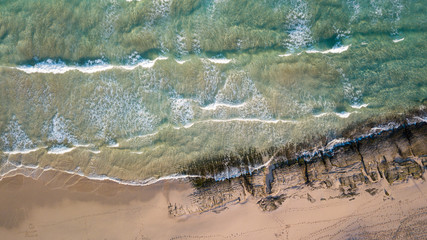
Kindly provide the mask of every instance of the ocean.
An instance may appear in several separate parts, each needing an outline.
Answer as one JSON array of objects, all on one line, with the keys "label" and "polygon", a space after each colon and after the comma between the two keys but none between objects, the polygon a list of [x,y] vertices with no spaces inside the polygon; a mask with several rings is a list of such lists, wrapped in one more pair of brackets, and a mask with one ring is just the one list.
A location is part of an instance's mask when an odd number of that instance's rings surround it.
[{"label": "ocean", "polygon": [[[427,3],[422,0],[241,0],[121,0],[26,1],[22,0],[0,2],[0,175],[5,176],[19,169],[30,177],[46,170],[53,169],[97,179],[112,179],[119,182],[141,185],[153,182],[160,178],[175,178],[207,175],[222,179],[249,172],[267,163],[280,146],[305,144],[310,148],[344,141],[343,131],[373,119],[404,115],[410,111],[425,111],[427,102]],[[194,170],[194,166],[213,166],[210,172]],[[227,171],[215,171],[217,165],[226,166]]]}]

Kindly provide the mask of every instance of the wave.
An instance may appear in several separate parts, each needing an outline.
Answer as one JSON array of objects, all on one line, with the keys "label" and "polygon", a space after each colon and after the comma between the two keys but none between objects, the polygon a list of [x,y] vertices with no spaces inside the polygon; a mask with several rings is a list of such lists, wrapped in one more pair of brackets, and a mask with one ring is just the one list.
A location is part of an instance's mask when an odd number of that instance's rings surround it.
[{"label": "wave", "polygon": [[[51,59],[48,59],[42,62],[36,63],[34,66],[30,65],[23,65],[12,68],[25,72],[29,74],[34,73],[42,73],[63,74],[70,71],[79,71],[83,73],[93,73],[105,71],[113,69],[133,70],[139,67],[144,68],[152,68],[157,61],[167,60],[169,57],[160,56],[153,60],[143,59],[138,61],[134,64],[122,65],[115,65],[109,64],[99,59],[94,61],[90,61],[86,64],[81,66],[69,66],[62,61],[61,60],[55,61]],[[207,61],[217,64],[226,64],[230,63],[233,59],[220,58],[222,59],[210,58],[206,58]],[[183,64],[190,60],[180,60],[174,59],[179,64]]]},{"label": "wave", "polygon": [[403,41],[405,38],[402,38],[398,39],[394,39],[393,42],[396,43]]},{"label": "wave", "polygon": [[314,115],[312,115],[316,118],[318,118],[330,115],[335,115],[341,118],[348,118],[351,114],[356,113],[358,112],[339,112],[341,113],[333,112],[329,112],[327,113],[322,113]]},{"label": "wave", "polygon": [[66,65],[63,61],[55,61],[51,59],[47,59],[46,61],[40,62],[33,66],[29,65],[19,66],[15,68],[22,71],[29,73],[45,73],[62,74],[71,71],[76,70],[85,73],[93,73],[101,71],[105,71],[113,68],[113,66],[108,64],[101,60],[96,60],[91,64],[87,64],[83,66],[75,66],[71,67]]},{"label": "wave", "polygon": [[92,153],[97,154],[101,153],[101,151],[99,150],[87,150]]},{"label": "wave", "polygon": [[119,147],[119,143],[112,143],[107,146],[107,147],[111,148],[115,148]]},{"label": "wave", "polygon": [[348,50],[351,45],[346,45],[348,46],[344,46],[330,49],[322,51],[314,50],[310,50],[304,51],[307,53],[316,53],[327,54],[331,53],[336,54],[344,52]]},{"label": "wave", "polygon": [[352,108],[359,109],[367,107],[369,104],[355,104],[351,105]]},{"label": "wave", "polygon": [[175,61],[179,64],[183,64],[189,60],[179,60],[175,59]]},{"label": "wave", "polygon": [[60,146],[61,147],[56,147],[49,149],[48,154],[62,154],[70,152],[77,148],[78,147],[70,147],[72,148],[68,147]]},{"label": "wave", "polygon": [[406,123],[399,124],[394,122],[390,122],[385,125],[380,125],[373,127],[366,133],[353,138],[354,139],[342,138],[337,138],[330,141],[323,147],[315,148],[311,150],[307,150],[301,153],[296,154],[300,158],[307,159],[304,161],[310,161],[311,157],[322,155],[334,155],[334,149],[346,145],[350,144],[355,143],[364,139],[373,137],[374,136],[380,135],[385,132],[389,131],[393,131],[402,127],[410,125],[414,125],[423,122],[427,122],[427,117],[420,117],[416,116],[411,119],[406,119]]},{"label": "wave", "polygon": [[2,153],[9,155],[24,154],[26,154],[37,151],[43,148],[44,148],[46,147],[41,147],[39,148],[28,149],[20,150],[9,151],[5,151]]},{"label": "wave", "polygon": [[213,63],[220,64],[227,64],[231,62],[232,60],[233,59],[219,58],[207,58],[207,60]]},{"label": "wave", "polygon": [[[216,181],[220,181],[233,178],[259,170],[263,168],[270,167],[272,163],[276,160],[274,153],[266,162],[260,165],[248,166],[247,170],[241,168],[231,167],[225,171],[212,175],[203,176],[198,175],[173,174],[157,178],[152,177],[142,180],[124,180],[117,178],[104,175],[97,175],[95,174],[85,175],[78,166],[74,171],[55,169],[49,166],[43,168],[36,165],[29,165],[15,164],[7,160],[0,170],[1,171],[9,164],[12,168],[5,172],[0,174],[0,181],[4,178],[19,175],[23,175],[38,180],[43,173],[49,171],[55,171],[83,177],[90,180],[103,181],[111,181],[120,184],[132,186],[145,186],[157,183],[162,181],[198,178],[210,178]],[[392,131],[406,125],[414,125],[421,122],[427,122],[427,117],[423,116],[416,116],[411,118],[406,119],[406,123],[398,124],[394,122],[389,122],[388,124],[378,125],[370,129],[368,133],[352,139],[339,138],[329,141],[326,145],[322,147],[304,151],[298,154],[298,156],[310,161],[310,158],[320,154],[333,154],[334,149],[338,147],[356,142],[366,138],[381,134],[386,131]],[[141,152],[131,152],[137,154],[141,154]]]},{"label": "wave", "polygon": [[[277,55],[280,57],[286,57],[291,56],[294,54],[289,53],[285,54]],[[298,53],[298,55],[299,55],[299,54]]]},{"label": "wave", "polygon": [[204,107],[200,107],[200,109],[205,110],[216,110],[216,109],[221,107],[232,108],[240,108],[245,106],[246,104],[247,103],[235,104],[218,103],[212,103],[214,104],[210,104]]},{"label": "wave", "polygon": [[55,61],[51,59],[38,63],[33,66],[27,65],[15,67],[15,69],[29,73],[42,73],[63,74],[70,71],[79,71],[83,73],[93,73],[105,71],[112,69],[116,69],[133,70],[138,67],[147,68],[152,68],[156,62],[156,61],[169,59],[166,57],[157,57],[156,59],[152,60],[143,59],[133,65],[112,65],[100,60],[91,61],[86,64],[82,66],[67,66],[64,62],[60,61]]},{"label": "wave", "polygon": [[[47,154],[56,154],[58,155],[68,153],[78,148],[85,148],[92,147],[95,145],[89,144],[83,144],[85,145],[79,144],[74,144],[73,147],[60,146],[56,146],[51,148],[47,151]],[[14,155],[21,154],[23,155],[38,151],[42,149],[48,149],[47,145],[42,147],[39,147],[30,149],[26,149],[9,151],[3,151],[3,154],[10,155]],[[96,150],[92,150],[88,149],[87,151],[91,152],[95,154],[98,154],[102,151]]]},{"label": "wave", "polygon": [[[345,45],[347,46],[338,47],[322,51],[318,50],[307,50],[303,52],[310,54],[316,53],[327,54],[333,53],[331,54],[337,54],[342,53],[348,50],[351,45]],[[302,52],[295,54],[290,53],[278,55],[279,57],[283,57],[296,56],[294,55],[299,56],[301,53]]]}]

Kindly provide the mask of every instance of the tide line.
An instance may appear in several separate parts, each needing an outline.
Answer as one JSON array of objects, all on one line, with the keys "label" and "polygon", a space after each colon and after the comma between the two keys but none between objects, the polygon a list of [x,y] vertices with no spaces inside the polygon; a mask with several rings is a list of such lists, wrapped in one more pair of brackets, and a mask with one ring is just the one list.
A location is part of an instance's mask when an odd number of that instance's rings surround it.
[{"label": "tide line", "polygon": [[26,154],[37,151],[43,148],[47,148],[45,147],[38,147],[40,148],[28,149],[20,150],[8,151],[4,151],[3,153],[8,155],[25,154]]},{"label": "tide line", "polygon": [[111,181],[122,185],[135,186],[146,186],[154,184],[162,181],[171,180],[177,180],[193,178],[199,178],[201,177],[206,178],[205,176],[195,175],[172,174],[164,177],[156,178],[152,177],[147,179],[130,181],[103,175],[97,175],[93,174],[89,176],[83,174],[80,170],[78,171],[61,170],[50,167],[30,166],[23,165],[19,165],[15,168],[10,170],[0,175],[0,180],[7,177],[12,177],[18,175],[22,175],[33,178],[34,180],[38,180],[41,175],[45,172],[50,171],[55,171],[72,175],[76,175],[90,180],[101,181]]}]

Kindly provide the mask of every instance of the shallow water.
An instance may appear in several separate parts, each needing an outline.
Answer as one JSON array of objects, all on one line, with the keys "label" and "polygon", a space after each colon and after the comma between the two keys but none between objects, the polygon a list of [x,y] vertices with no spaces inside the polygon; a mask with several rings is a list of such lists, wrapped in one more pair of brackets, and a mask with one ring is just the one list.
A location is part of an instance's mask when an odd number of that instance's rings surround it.
[{"label": "shallow water", "polygon": [[237,154],[243,149],[255,148],[262,151],[288,143],[309,142],[320,145],[339,137],[344,128],[371,118],[403,113],[412,109],[425,109],[427,95],[426,40],[426,5],[424,1],[301,1],[254,1],[161,0],[139,1],[45,1],[36,2],[18,1],[0,1],[0,8],[0,173],[4,174],[17,166],[34,166],[78,172],[87,176],[105,176],[127,180],[140,180],[180,173],[193,163],[220,154]]}]

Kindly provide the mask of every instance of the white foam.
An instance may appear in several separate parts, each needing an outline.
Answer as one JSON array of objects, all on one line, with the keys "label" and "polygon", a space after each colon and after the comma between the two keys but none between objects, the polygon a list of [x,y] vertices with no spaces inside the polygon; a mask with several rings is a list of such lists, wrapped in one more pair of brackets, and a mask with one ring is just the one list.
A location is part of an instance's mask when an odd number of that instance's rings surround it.
[{"label": "white foam", "polygon": [[20,150],[9,151],[5,151],[2,153],[10,155],[21,154],[26,154],[40,150],[42,148],[36,148],[32,149],[28,149]]},{"label": "white foam", "polygon": [[115,66],[115,68],[119,68],[127,70],[133,70],[138,67],[147,68],[151,68],[155,65],[156,61],[162,60],[166,60],[169,58],[165,57],[157,57],[156,59],[152,60],[145,60],[147,59],[142,60],[138,63],[134,65],[125,65]]},{"label": "white foam", "polygon": [[99,150],[87,150],[92,153],[97,154],[101,153],[101,151]]},{"label": "white foam", "polygon": [[335,147],[337,145],[345,143],[349,141],[349,139],[340,138],[338,139],[333,139],[332,141],[328,142],[328,143],[325,148],[327,149],[331,149]]},{"label": "white foam", "polygon": [[55,147],[50,149],[47,153],[50,154],[62,154],[67,153],[72,151],[77,148],[76,147],[72,147],[70,148],[63,146],[59,146],[61,147]]},{"label": "white foam", "polygon": [[212,177],[216,180],[214,181],[223,181],[227,179],[235,178],[242,175],[246,173],[246,171],[241,171],[241,169],[234,167],[230,167],[232,168],[227,168],[227,170],[216,174]]},{"label": "white foam", "polygon": [[176,124],[186,124],[190,122],[194,117],[194,113],[192,105],[193,100],[191,99],[179,98],[173,98],[171,102],[171,110],[172,118],[171,120]]},{"label": "white foam", "polygon": [[319,113],[321,114],[312,115],[317,118],[321,117],[332,114],[330,113]]},{"label": "white foam", "polygon": [[309,45],[313,42],[311,28],[310,20],[311,18],[310,14],[309,7],[306,1],[300,0],[291,1],[291,8],[286,18],[290,20],[287,26],[288,39],[285,40],[284,45],[287,48],[291,50],[300,49],[301,47],[305,47]]},{"label": "white foam", "polygon": [[[347,51],[351,45],[346,45],[348,46],[344,46],[330,49],[322,51],[313,49],[309,50],[304,51],[309,54],[317,53],[326,54],[332,53],[333,54],[338,54]],[[285,54],[277,55],[280,57],[286,57],[294,55],[292,53],[289,53]],[[301,54],[301,52],[295,55],[297,55],[297,56]]]},{"label": "white foam", "polygon": [[351,105],[352,108],[359,109],[367,107],[369,104],[359,104],[361,105],[357,104],[353,104],[355,105]]},{"label": "white foam", "polygon": [[403,41],[405,38],[400,38],[402,39],[394,39],[393,42],[396,43]]},{"label": "white foam", "polygon": [[219,103],[215,102],[215,103],[207,105],[208,106],[202,107],[200,108],[203,110],[215,110],[220,107],[235,108],[240,108],[245,106],[247,104],[245,103],[237,104],[233,104]]},{"label": "white foam", "polygon": [[308,50],[304,52],[311,54],[312,53],[323,53],[321,51],[317,50]]},{"label": "white foam", "polygon": [[109,78],[105,78],[99,83],[90,95],[85,101],[83,113],[86,118],[90,120],[91,127],[96,131],[95,137],[100,140],[107,139],[109,138],[109,133],[117,131],[124,133],[126,135],[133,136],[139,133],[153,132],[155,128],[160,120],[155,115],[150,113],[145,107],[145,104],[139,94],[126,90],[114,80]]},{"label": "white foam", "polygon": [[285,54],[277,55],[280,57],[285,57],[292,56],[292,54],[290,53]]},{"label": "white foam", "polygon": [[419,116],[415,117],[414,118],[422,122],[427,122],[427,117],[417,117]]},{"label": "white foam", "polygon": [[119,143],[114,143],[107,146],[107,147],[111,148],[115,148],[119,147]]},{"label": "white foam", "polygon": [[[50,171],[55,171],[69,174],[76,175],[86,178],[90,180],[103,181],[108,180],[119,184],[133,186],[145,186],[153,184],[159,182],[167,180],[176,180],[192,178],[203,177],[198,175],[188,175],[174,174],[158,178],[151,178],[143,180],[129,181],[123,180],[116,178],[103,175],[95,175],[85,176],[77,167],[75,171],[59,170],[49,167],[42,168],[38,166],[29,166],[19,165],[5,173],[0,175],[0,180],[6,177],[10,177],[18,175],[23,175],[27,177],[30,177],[36,180],[41,176],[43,172]],[[36,171],[41,171],[36,175],[34,174],[38,172]],[[32,170],[29,172],[25,171],[27,170]]]},{"label": "white foam", "polygon": [[337,47],[339,48],[333,48],[322,52],[322,54],[335,53],[333,54],[341,53],[348,50],[351,45],[346,45],[348,46]]},{"label": "white foam", "polygon": [[175,60],[177,63],[182,65],[183,64],[189,60],[179,60],[175,59]]},{"label": "white foam", "polygon": [[[189,123],[185,125],[184,128],[189,128],[193,126],[195,124],[193,123]],[[174,128],[176,129],[180,129],[180,127],[176,127],[178,128]]]},{"label": "white foam", "polygon": [[346,45],[348,46],[344,46],[330,49],[322,51],[316,50],[310,50],[304,51],[307,53],[318,53],[327,54],[331,53],[336,54],[344,52],[348,50],[351,45]]},{"label": "white foam", "polygon": [[377,126],[370,129],[370,133],[373,134],[371,133],[376,133],[384,131],[386,131],[397,128],[401,125],[399,124],[394,122],[390,122],[386,125],[382,124],[381,125],[377,125]]},{"label": "white foam", "polygon": [[341,118],[347,118],[354,112],[342,112],[338,113],[334,112],[330,112],[326,113],[322,113],[314,115],[313,116],[317,118],[323,117],[329,115],[335,115]]},{"label": "white foam", "polygon": [[20,151],[28,149],[31,149],[35,147],[32,141],[29,137],[25,132],[21,125],[20,125],[16,116],[13,116],[11,120],[8,124],[4,130],[3,134],[0,137],[0,141],[3,142],[3,146],[4,150],[7,150],[11,152],[16,151]]},{"label": "white foam", "polygon": [[63,61],[55,61],[49,58],[48,60],[38,63],[33,66],[19,66],[15,68],[22,71],[29,73],[45,73],[62,74],[71,71],[76,70],[85,73],[92,73],[101,71],[105,71],[113,68],[113,66],[105,63],[101,60],[96,60],[92,62],[96,64],[89,64],[82,66],[75,66],[71,67],[66,65]]},{"label": "white foam", "polygon": [[338,117],[343,118],[347,118],[353,113],[347,112],[342,112],[340,113],[335,113]]},{"label": "white foam", "polygon": [[140,155],[144,153],[142,152],[131,152],[132,154],[136,154]]},{"label": "white foam", "polygon": [[92,73],[104,71],[109,70],[114,68],[114,66],[108,64],[104,64],[102,65],[85,66],[79,67],[66,67],[70,70],[67,71],[73,70],[77,70],[84,73]]},{"label": "white foam", "polygon": [[76,70],[85,73],[91,73],[100,72],[112,69],[116,69],[133,70],[138,67],[147,68],[152,68],[157,60],[165,60],[169,58],[165,57],[158,57],[153,60],[149,60],[145,59],[141,60],[136,64],[132,65],[113,65],[105,63],[101,60],[96,60],[92,62],[95,64],[88,64],[81,66],[67,66],[64,62],[60,61],[56,62],[50,59],[36,64],[33,66],[28,65],[24,66],[19,66],[15,68],[30,74],[33,73],[42,73],[63,74],[67,72]]},{"label": "white foam", "polygon": [[211,58],[207,58],[207,60],[213,63],[220,64],[227,64],[231,62],[232,60],[233,59],[220,58],[222,59]]},{"label": "white foam", "polygon": [[85,148],[93,146],[92,144],[74,144],[75,147],[85,147]]},{"label": "white foam", "polygon": [[66,119],[58,114],[56,114],[48,127],[49,130],[48,135],[48,140],[55,141],[59,143],[62,143],[66,141],[73,144],[73,145],[77,144],[77,141],[75,137],[71,134],[68,126],[70,125],[70,121]]}]

